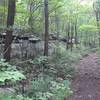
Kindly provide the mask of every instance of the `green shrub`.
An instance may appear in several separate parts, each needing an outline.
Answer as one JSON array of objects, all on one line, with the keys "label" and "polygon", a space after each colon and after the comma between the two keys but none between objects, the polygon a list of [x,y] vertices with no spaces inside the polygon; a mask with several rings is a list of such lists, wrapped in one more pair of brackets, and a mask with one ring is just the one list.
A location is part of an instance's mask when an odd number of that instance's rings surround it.
[{"label": "green shrub", "polygon": [[13,96],[8,94],[2,93],[0,93],[0,100],[34,100],[28,97],[24,97],[21,95],[15,95]]},{"label": "green shrub", "polygon": [[21,72],[19,72],[16,68],[16,67],[11,65],[7,62],[4,62],[6,61],[2,59],[0,61],[0,85],[5,83],[5,81],[10,80],[8,81],[15,82],[26,78],[25,77]]},{"label": "green shrub", "polygon": [[40,77],[35,79],[32,81],[31,90],[32,88],[31,93],[31,94],[35,100],[49,100],[47,99],[55,100],[62,100],[65,99],[63,98],[72,94],[72,92],[70,88],[70,83],[68,80],[64,80],[60,79],[62,80],[57,79],[59,80],[55,79],[55,80],[49,77]]},{"label": "green shrub", "polygon": [[0,93],[0,100],[12,100],[12,97],[10,95],[2,93]]}]

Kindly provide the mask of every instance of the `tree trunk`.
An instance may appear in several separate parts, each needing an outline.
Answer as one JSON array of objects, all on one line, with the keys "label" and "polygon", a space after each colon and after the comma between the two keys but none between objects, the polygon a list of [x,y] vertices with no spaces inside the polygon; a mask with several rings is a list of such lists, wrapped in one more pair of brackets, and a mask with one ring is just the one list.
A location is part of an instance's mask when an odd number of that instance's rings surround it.
[{"label": "tree trunk", "polygon": [[74,28],[72,22],[71,25],[71,52],[73,48],[73,37],[74,33],[72,32],[74,32]]},{"label": "tree trunk", "polygon": [[100,18],[99,14],[100,16],[99,12],[95,12],[96,14],[96,18],[98,31],[99,37],[99,48],[100,46]]},{"label": "tree trunk", "polygon": [[49,37],[48,39],[49,33],[49,21],[48,8],[48,0],[44,0],[44,5],[45,5],[44,9],[45,13],[45,38],[44,43],[45,41],[44,46],[44,56],[48,56],[48,45]]},{"label": "tree trunk", "polygon": [[14,22],[15,11],[16,5],[16,1],[14,0],[9,0],[8,3],[8,10],[7,23],[7,28],[5,41],[4,52],[4,59],[7,61],[9,61],[11,57],[11,48],[12,40],[13,36],[12,38],[13,29],[12,29]]},{"label": "tree trunk", "polygon": [[[99,0],[96,0],[93,4],[93,8],[95,13],[97,24],[98,31],[99,37],[99,48],[100,46],[100,6],[99,7],[100,4]],[[97,5],[98,3],[99,5]]]}]

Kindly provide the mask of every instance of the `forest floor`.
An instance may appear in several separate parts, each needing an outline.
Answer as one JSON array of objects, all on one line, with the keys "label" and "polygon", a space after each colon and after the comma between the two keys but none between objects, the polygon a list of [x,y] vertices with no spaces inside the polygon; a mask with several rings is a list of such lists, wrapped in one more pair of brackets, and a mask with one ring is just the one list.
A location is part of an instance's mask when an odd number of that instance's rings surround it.
[{"label": "forest floor", "polygon": [[85,57],[82,59],[76,64],[75,63],[77,73],[76,74],[74,78],[73,77],[72,85],[72,89],[74,93],[73,96],[70,97],[66,100],[100,100],[100,53],[93,53],[91,54],[90,54],[86,57]]}]

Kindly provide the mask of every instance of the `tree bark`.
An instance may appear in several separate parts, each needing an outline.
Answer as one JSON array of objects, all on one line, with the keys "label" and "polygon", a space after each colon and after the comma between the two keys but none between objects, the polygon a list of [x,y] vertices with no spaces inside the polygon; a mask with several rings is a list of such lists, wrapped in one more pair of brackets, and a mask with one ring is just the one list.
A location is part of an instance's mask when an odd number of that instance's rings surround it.
[{"label": "tree bark", "polygon": [[7,22],[7,27],[5,40],[4,53],[4,59],[7,61],[9,61],[11,57],[11,47],[13,36],[12,35],[13,31],[12,26],[13,28],[15,14],[16,2],[15,0],[9,0],[8,3],[8,9]]},{"label": "tree bark", "polygon": [[100,16],[99,12],[95,11],[96,15],[97,26],[98,30],[99,38],[99,48],[100,46],[100,18],[99,14]]},{"label": "tree bark", "polygon": [[44,0],[44,5],[45,5],[44,9],[45,13],[45,34],[44,43],[45,41],[44,46],[44,56],[48,56],[48,45],[49,37],[48,39],[49,35],[49,20],[48,7],[48,0]]},{"label": "tree bark", "polygon": [[[98,41],[99,39],[99,48],[100,46],[100,6],[99,7],[100,4],[99,0],[96,0],[93,4],[93,8],[95,13],[97,24],[98,31],[99,37]],[[99,5],[97,5],[98,3]]]}]

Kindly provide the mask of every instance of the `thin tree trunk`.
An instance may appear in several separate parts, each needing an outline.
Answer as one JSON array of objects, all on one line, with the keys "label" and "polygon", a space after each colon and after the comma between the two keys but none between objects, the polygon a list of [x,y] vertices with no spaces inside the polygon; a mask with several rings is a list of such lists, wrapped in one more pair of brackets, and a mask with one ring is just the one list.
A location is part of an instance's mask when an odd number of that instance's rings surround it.
[{"label": "thin tree trunk", "polygon": [[73,37],[74,33],[72,32],[74,32],[74,28],[72,24],[71,22],[71,52],[73,48]]},{"label": "thin tree trunk", "polygon": [[69,49],[69,45],[70,35],[70,24],[68,22],[68,25],[66,29],[67,37],[66,46],[66,50]]},{"label": "thin tree trunk", "polygon": [[45,13],[45,36],[44,43],[45,41],[44,46],[44,56],[48,56],[48,45],[49,37],[48,39],[49,33],[49,20],[48,7],[48,0],[44,0],[44,5],[45,5],[44,9]]},{"label": "thin tree trunk", "polygon": [[76,47],[78,42],[78,38],[77,27],[77,17],[76,19],[74,27],[75,25],[75,41]]},{"label": "thin tree trunk", "polygon": [[100,46],[100,23],[99,25],[100,20],[99,16],[99,12],[95,12],[96,14],[96,18],[98,31],[99,37],[99,48]]},{"label": "thin tree trunk", "polygon": [[[99,48],[100,46],[100,6],[96,4],[100,3],[99,1],[95,1],[93,4],[93,8],[95,13],[97,24],[98,31],[99,37],[98,41],[99,39]],[[97,7],[96,8],[96,6],[97,6]]]},{"label": "thin tree trunk", "polygon": [[59,39],[60,27],[60,19],[58,15],[59,15],[55,10],[55,23],[56,29],[57,35],[56,33],[57,37],[57,43],[59,46]]}]

